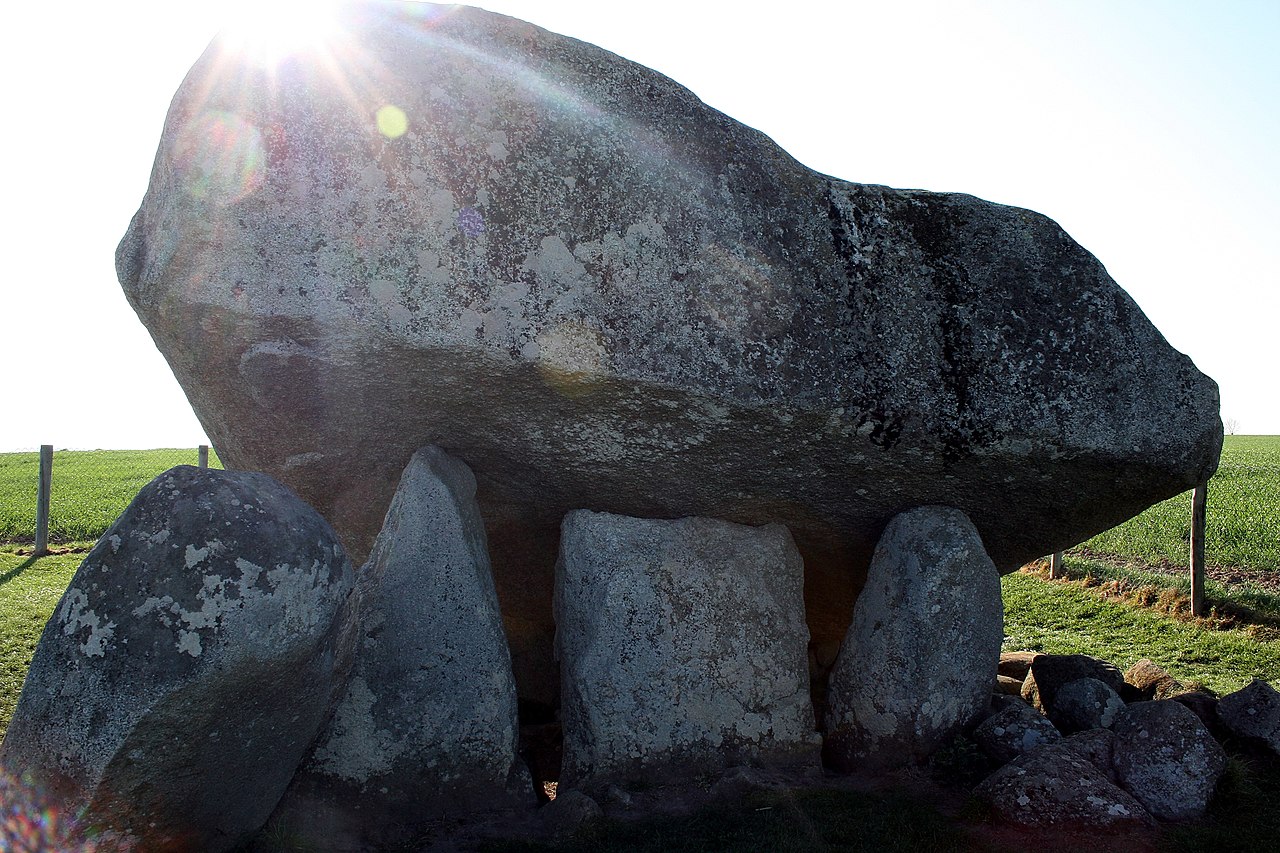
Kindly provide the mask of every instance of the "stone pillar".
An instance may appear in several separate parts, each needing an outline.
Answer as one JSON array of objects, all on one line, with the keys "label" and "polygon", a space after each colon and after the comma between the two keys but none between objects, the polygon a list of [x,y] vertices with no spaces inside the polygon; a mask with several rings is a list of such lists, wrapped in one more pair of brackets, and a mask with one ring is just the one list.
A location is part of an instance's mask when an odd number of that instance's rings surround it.
[{"label": "stone pillar", "polygon": [[563,523],[556,583],[557,652],[561,663],[564,758],[561,786],[591,789],[615,781],[664,779],[741,764],[799,764],[817,767],[818,751],[807,674],[808,630],[803,616],[803,563],[787,529],[780,525],[753,528],[712,519],[648,520],[579,510],[568,514]]}]

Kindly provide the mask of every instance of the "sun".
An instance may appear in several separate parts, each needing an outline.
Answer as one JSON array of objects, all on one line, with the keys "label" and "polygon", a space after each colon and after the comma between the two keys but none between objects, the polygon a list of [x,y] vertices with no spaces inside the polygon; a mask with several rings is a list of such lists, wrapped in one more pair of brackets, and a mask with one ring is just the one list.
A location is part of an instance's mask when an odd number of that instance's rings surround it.
[{"label": "sun", "polygon": [[259,66],[272,69],[290,56],[322,50],[338,30],[338,0],[238,0],[228,5],[222,24],[222,32],[228,46],[237,51]]}]

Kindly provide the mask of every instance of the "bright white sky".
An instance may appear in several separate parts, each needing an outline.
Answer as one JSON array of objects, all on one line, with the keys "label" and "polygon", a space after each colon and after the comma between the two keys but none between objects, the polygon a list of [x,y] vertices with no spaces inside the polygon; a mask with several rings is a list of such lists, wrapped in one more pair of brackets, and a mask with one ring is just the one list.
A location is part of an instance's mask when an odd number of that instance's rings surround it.
[{"label": "bright white sky", "polygon": [[[765,132],[801,161],[818,170],[856,181],[968,193],[1045,212],[1099,257],[1167,338],[1221,385],[1224,412],[1244,433],[1280,434],[1276,331],[1280,303],[1280,3],[1275,0],[932,0],[760,3],[651,0],[641,3],[488,0],[479,4],[585,40],[662,71],[728,114]],[[6,85],[0,151],[6,169],[0,228],[4,262],[0,298],[0,363],[5,366],[0,452],[52,443],[60,448],[192,446],[206,440],[179,387],[115,282],[113,251],[143,195],[169,99],[232,4],[170,2],[18,3],[9,6],[0,38],[0,73]],[[251,17],[270,2],[256,0]]]}]

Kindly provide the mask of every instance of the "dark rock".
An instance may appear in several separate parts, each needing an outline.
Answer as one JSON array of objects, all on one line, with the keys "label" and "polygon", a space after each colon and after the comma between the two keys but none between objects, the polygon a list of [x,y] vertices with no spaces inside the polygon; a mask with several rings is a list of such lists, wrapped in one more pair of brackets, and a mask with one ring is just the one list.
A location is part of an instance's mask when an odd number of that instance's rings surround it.
[{"label": "dark rock", "polygon": [[1086,760],[1106,776],[1110,781],[1115,782],[1116,778],[1113,762],[1115,735],[1110,729],[1096,728],[1074,734],[1062,741],[1062,745]]},{"label": "dark rock", "polygon": [[1153,826],[1151,817],[1137,800],[1113,784],[1092,764],[1064,745],[1058,744],[1043,747],[1020,756],[998,770],[976,787],[973,794],[990,806],[999,820],[1024,827],[1087,828],[1118,829]]},{"label": "dark rock", "polygon": [[1120,714],[1113,727],[1115,738],[1113,762],[1119,784],[1141,802],[1153,816],[1166,820],[1195,820],[1203,815],[1225,768],[1227,756],[1197,716],[1183,705],[1170,700],[1133,703]]},{"label": "dark rock", "polygon": [[975,728],[972,737],[982,751],[999,764],[1003,764],[1025,753],[1062,740],[1062,735],[1054,725],[1041,714],[1022,701],[989,718]]},{"label": "dark rock", "polygon": [[1116,691],[1098,679],[1087,677],[1067,682],[1058,688],[1048,709],[1048,717],[1063,734],[1069,735],[1095,728],[1109,728],[1126,705]]},{"label": "dark rock", "polygon": [[1222,725],[1217,710],[1220,699],[1204,690],[1185,690],[1170,697],[1171,700],[1185,706],[1197,716],[1215,738],[1220,741],[1226,736],[1226,730]]},{"label": "dark rock", "polygon": [[[318,57],[293,56],[284,82],[226,38],[215,39],[174,98],[147,194],[116,254],[125,293],[163,352],[226,463],[279,476],[332,521],[357,561],[372,547],[401,470],[417,447],[438,443],[474,468],[523,698],[556,704],[550,604],[559,520],[580,506],[638,517],[712,516],[746,524],[786,523],[804,556],[814,642],[839,641],[879,533],[903,507],[948,504],[968,513],[1000,571],[1084,539],[1200,482],[1215,468],[1222,436],[1216,386],[1166,342],[1096,259],[1045,216],[968,197],[847,183],[804,168],[763,135],[716,112],[670,79],[593,46],[480,10],[404,3],[343,4],[344,76]],[[378,133],[377,104],[399,110],[407,132]]]},{"label": "dark rock", "polygon": [[475,479],[465,464],[430,446],[416,453],[406,468],[369,561],[361,570],[360,643],[346,693],[275,814],[274,821],[293,827],[295,836],[323,849],[335,834],[361,839],[362,846],[385,847],[408,844],[436,822],[477,813],[534,807],[534,791],[527,771],[516,755],[519,726],[514,683],[488,558],[484,529],[475,500]]},{"label": "dark rock", "polygon": [[650,520],[577,510],[564,519],[556,594],[557,646],[562,667],[564,752],[560,783],[593,792],[619,780],[657,782],[720,770],[734,763],[818,766],[820,752],[809,693],[800,554],[782,525],[753,528],[712,519]]},{"label": "dark rock", "polygon": [[855,606],[851,626],[830,678],[824,755],[829,765],[845,771],[913,762],[925,758],[947,738],[977,719],[990,703],[990,690],[1003,634],[1000,579],[976,530],[961,511],[944,507],[922,507],[896,516],[880,539],[870,567],[867,585]]},{"label": "dark rock", "polygon": [[84,560],[43,633],[0,755],[2,769],[58,794],[68,814],[84,808],[83,826],[119,832],[145,849],[227,850],[249,839],[264,824],[329,713],[342,686],[354,641],[348,604],[355,573],[327,523],[284,486],[263,474],[182,467],[169,471],[148,484]]},{"label": "dark rock", "polygon": [[555,837],[562,837],[572,835],[584,826],[603,818],[603,809],[593,798],[579,790],[565,790],[550,802],[541,808],[539,814],[545,830]]},{"label": "dark rock", "polygon": [[1255,678],[1242,689],[1221,698],[1216,709],[1217,716],[1224,728],[1237,737],[1262,745],[1276,755],[1280,757],[1280,692],[1266,682]]},{"label": "dark rock", "polygon": [[1111,664],[1086,655],[1076,654],[1072,655],[1037,655],[1033,660],[1023,685],[1022,696],[1037,709],[1043,711],[1051,707],[1058,689],[1069,682],[1082,678],[1094,678],[1106,685],[1118,694],[1124,683],[1122,673]]}]

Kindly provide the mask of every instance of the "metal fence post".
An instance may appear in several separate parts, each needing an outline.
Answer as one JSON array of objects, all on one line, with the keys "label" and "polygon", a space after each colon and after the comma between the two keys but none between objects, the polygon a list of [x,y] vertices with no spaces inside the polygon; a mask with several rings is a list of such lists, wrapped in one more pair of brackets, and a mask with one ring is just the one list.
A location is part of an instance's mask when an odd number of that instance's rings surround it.
[{"label": "metal fence post", "polygon": [[48,555],[48,532],[53,454],[53,445],[41,445],[39,459],[38,491],[36,513],[36,531],[34,553],[37,557]]},{"label": "metal fence post", "polygon": [[198,467],[202,469],[207,469],[209,466],[209,445],[198,445]]},{"label": "metal fence post", "polygon": [[1205,610],[1204,592],[1205,574],[1205,534],[1208,481],[1198,484],[1192,494],[1192,513],[1190,537],[1190,562],[1191,608],[1192,615],[1196,617],[1204,616]]}]

